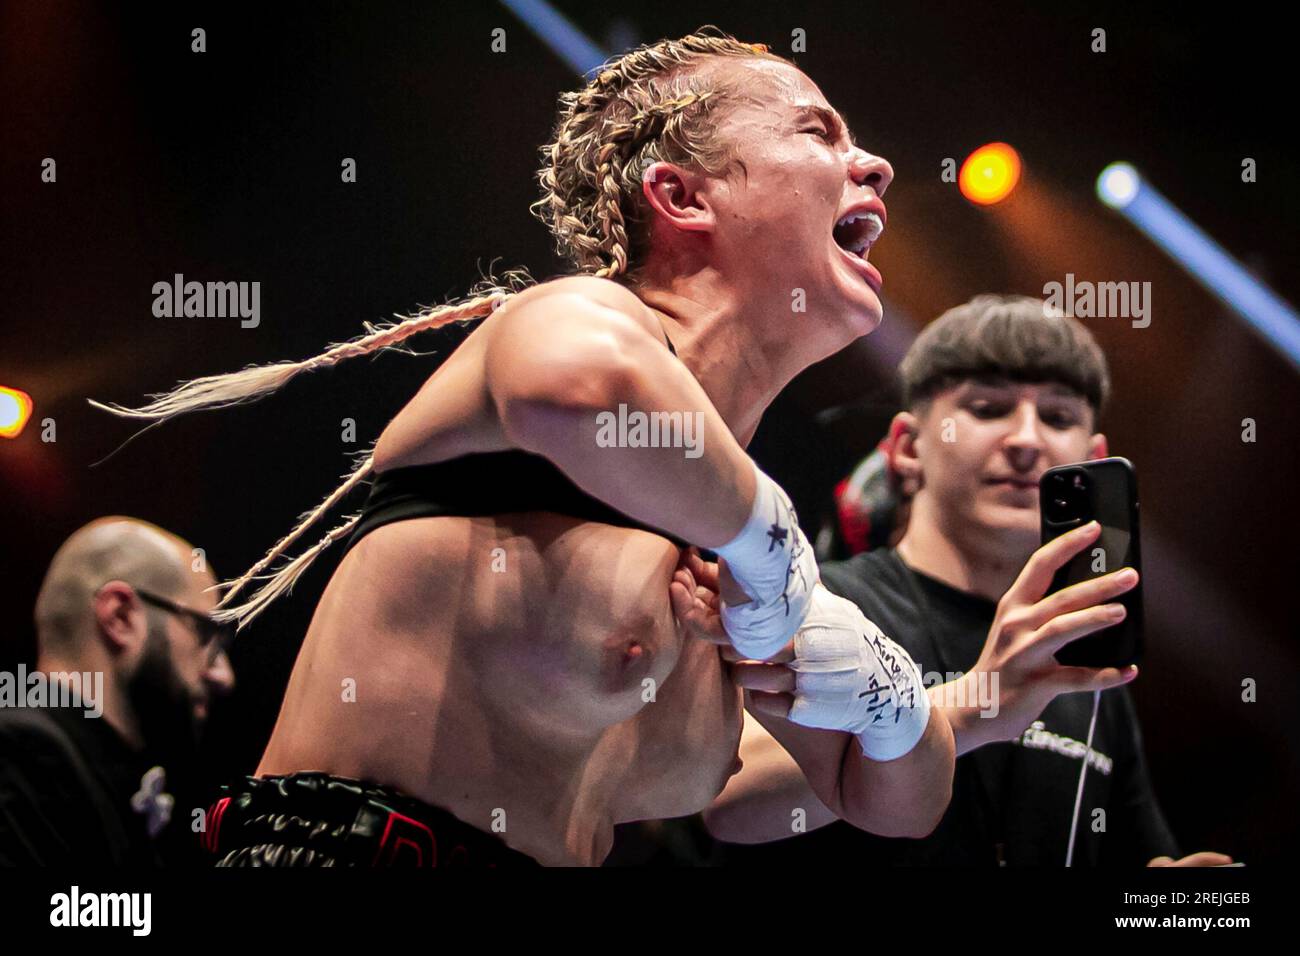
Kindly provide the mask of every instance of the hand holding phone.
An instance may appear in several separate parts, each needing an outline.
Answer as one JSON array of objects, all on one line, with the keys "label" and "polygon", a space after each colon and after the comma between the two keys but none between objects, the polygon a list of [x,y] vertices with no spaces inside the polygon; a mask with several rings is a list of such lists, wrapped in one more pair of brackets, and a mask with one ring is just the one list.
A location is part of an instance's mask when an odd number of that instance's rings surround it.
[{"label": "hand holding phone", "polygon": [[[943,709],[955,734],[958,755],[987,743],[1014,739],[1060,694],[1107,690],[1129,682],[1138,674],[1135,667],[1099,666],[1064,666],[1057,657],[1065,648],[1087,641],[1112,626],[1127,612],[1117,602],[1138,584],[1136,571],[1123,569],[1079,583],[1056,594],[1047,593],[1056,574],[1078,555],[1085,555],[1100,539],[1100,525],[1090,522],[1054,538],[1031,555],[1015,581],[1000,600],[986,642],[974,667],[957,681],[966,685],[959,694],[954,687],[950,697],[934,701],[934,691],[948,693],[951,683],[932,688],[932,702]],[[949,703],[976,700],[985,683],[994,688],[996,706],[983,710]]]},{"label": "hand holding phone", "polygon": [[[1048,542],[1096,519],[1102,530],[1096,542],[1072,558],[1055,573],[1048,594],[1129,566],[1141,573],[1136,475],[1132,464],[1124,458],[1113,457],[1050,468],[1040,478],[1040,503],[1042,542]],[[1061,664],[1094,667],[1124,667],[1138,662],[1141,658],[1143,621],[1142,588],[1141,583],[1116,599],[1128,612],[1120,623],[1068,644],[1055,654]]]}]

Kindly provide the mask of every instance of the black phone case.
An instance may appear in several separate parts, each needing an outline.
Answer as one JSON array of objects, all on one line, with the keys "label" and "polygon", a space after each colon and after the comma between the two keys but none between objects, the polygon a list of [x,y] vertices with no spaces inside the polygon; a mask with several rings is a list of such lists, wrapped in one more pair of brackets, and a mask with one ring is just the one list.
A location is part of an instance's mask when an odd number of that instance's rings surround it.
[{"label": "black phone case", "polygon": [[[1042,542],[1047,542],[1095,519],[1102,525],[1101,537],[1055,573],[1049,594],[1071,585],[1127,567],[1133,567],[1141,574],[1139,521],[1136,476],[1132,464],[1124,458],[1114,457],[1050,468],[1040,479],[1040,505]],[[1137,662],[1141,659],[1143,622],[1142,585],[1140,581],[1136,587],[1116,599],[1128,611],[1125,619],[1116,625],[1073,641],[1056,653],[1056,660],[1065,665],[1096,667],[1123,667]],[[1087,513],[1061,522],[1049,520],[1045,504],[1050,474],[1081,471],[1089,478]]]}]

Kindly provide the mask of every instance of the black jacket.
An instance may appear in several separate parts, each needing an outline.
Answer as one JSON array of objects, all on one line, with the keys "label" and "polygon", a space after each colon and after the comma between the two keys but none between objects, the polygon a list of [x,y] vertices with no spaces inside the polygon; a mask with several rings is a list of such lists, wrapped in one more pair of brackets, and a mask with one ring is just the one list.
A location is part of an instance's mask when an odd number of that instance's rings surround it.
[{"label": "black jacket", "polygon": [[121,737],[102,717],[92,719],[76,708],[0,708],[0,866],[157,866],[160,861],[155,843],[149,837],[144,816],[131,809],[131,796],[141,789],[141,778],[152,764]]},{"label": "black jacket", "polygon": [[[921,840],[879,838],[839,822],[791,839],[758,846],[726,846],[728,865],[826,862],[851,856],[890,865],[1007,865],[1060,867],[1064,864],[1081,764],[1092,708],[1091,692],[1057,696],[1017,742],[987,745],[957,759],[952,802],[934,833]],[[826,588],[857,603],[867,617],[908,651],[930,683],[971,669],[978,659],[996,612],[996,603],[955,589],[908,568],[894,550],[882,549],[820,566]],[[1081,807],[1074,854],[1074,865],[1142,866],[1157,855],[1181,855],[1156,800],[1147,771],[1138,720],[1126,687],[1103,692]]]}]

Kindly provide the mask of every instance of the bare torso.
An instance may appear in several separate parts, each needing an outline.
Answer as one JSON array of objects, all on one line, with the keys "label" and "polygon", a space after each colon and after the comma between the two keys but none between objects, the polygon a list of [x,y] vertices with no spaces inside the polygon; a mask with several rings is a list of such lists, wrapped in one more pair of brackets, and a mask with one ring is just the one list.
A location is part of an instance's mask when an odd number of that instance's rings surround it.
[{"label": "bare torso", "polygon": [[[395,522],[369,533],[346,555],[323,594],[295,665],[281,711],[257,774],[318,770],[383,783],[448,811],[546,863],[599,863],[608,852],[613,822],[684,815],[705,808],[733,772],[742,723],[740,691],[727,676],[715,646],[683,636],[671,611],[668,587],[680,553],[670,541],[652,533],[540,512],[483,518],[435,517]],[[376,471],[509,447],[483,401],[482,352],[493,322],[537,287],[483,321],[393,421],[376,450]]]}]

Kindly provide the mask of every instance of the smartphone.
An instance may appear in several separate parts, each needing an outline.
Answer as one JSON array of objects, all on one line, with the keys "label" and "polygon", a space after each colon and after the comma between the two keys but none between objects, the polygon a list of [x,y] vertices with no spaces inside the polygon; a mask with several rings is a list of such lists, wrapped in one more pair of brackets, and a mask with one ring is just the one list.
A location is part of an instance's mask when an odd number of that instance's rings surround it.
[{"label": "smartphone", "polygon": [[[1113,457],[1050,468],[1040,478],[1041,535],[1043,544],[1095,519],[1102,526],[1099,538],[1057,571],[1048,593],[1053,593],[1071,585],[1131,566],[1141,574],[1138,496],[1135,471],[1128,459]],[[1096,667],[1123,667],[1139,662],[1142,650],[1142,581],[1137,586],[1114,600],[1126,607],[1126,617],[1116,625],[1075,640],[1056,653],[1056,660],[1065,665]]]}]

